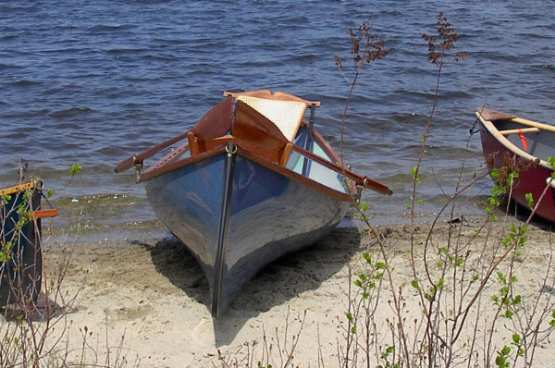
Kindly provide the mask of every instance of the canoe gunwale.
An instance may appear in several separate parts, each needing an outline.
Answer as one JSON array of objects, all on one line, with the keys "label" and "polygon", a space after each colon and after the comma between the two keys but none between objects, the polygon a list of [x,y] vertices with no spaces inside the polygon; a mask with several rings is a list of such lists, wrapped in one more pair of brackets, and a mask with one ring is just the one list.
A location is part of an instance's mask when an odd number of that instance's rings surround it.
[{"label": "canoe gunwale", "polygon": [[344,193],[328,187],[314,180],[308,178],[276,164],[270,161],[261,158],[238,146],[238,154],[270,170],[294,180],[323,193],[334,199],[346,202],[353,202],[354,200],[355,193],[351,191],[350,186],[346,186],[351,193]]},{"label": "canoe gunwale", "polygon": [[39,189],[42,187],[42,182],[39,180],[33,180],[31,181],[22,183],[7,187],[3,188],[0,188],[0,196],[7,195],[9,195],[21,192],[28,190],[32,190]]},{"label": "canoe gunwale", "polygon": [[193,157],[168,162],[164,165],[156,165],[152,167],[141,173],[137,181],[139,183],[147,181],[156,177],[181,168],[186,166],[191,165],[204,160],[225,152],[225,147],[218,147],[218,148],[198,154]]},{"label": "canoe gunwale", "polygon": [[476,116],[484,128],[507,149],[516,155],[524,159],[535,163],[549,170],[554,170],[547,161],[541,159],[526,152],[514,144],[501,133],[492,121],[485,119],[481,112],[475,112]]},{"label": "canoe gunwale", "polygon": [[[238,142],[230,137],[230,142],[234,143],[238,150],[239,154],[271,170],[287,177],[293,180],[299,181],[303,184],[321,192],[337,200],[348,202],[353,202],[356,194],[354,190],[350,186],[346,186],[348,189],[348,193],[341,192],[326,186],[316,181],[296,173],[277,164],[251,153],[248,149],[244,148],[242,142]],[[144,182],[156,177],[199,162],[222,153],[226,152],[225,146],[215,147],[212,151],[207,151],[185,159],[171,161],[162,166],[157,165],[147,170],[140,175],[138,182]]]}]

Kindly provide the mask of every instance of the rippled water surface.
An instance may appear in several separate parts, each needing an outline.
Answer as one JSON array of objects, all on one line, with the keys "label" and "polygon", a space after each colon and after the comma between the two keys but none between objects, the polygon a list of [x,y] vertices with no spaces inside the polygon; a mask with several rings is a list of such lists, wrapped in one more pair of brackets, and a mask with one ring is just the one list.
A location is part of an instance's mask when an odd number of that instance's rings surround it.
[{"label": "rippled water surface", "polygon": [[[458,48],[468,52],[469,59],[461,65],[448,65],[442,79],[440,103],[421,192],[432,210],[438,206],[441,191],[451,188],[463,159],[468,172],[482,165],[479,137],[475,136],[467,147],[468,131],[474,120],[472,112],[484,104],[541,121],[555,121],[555,1],[368,1],[227,1],[195,2],[161,1],[61,1],[55,3],[43,1],[0,1],[0,185],[12,184],[19,160],[29,161],[31,173],[42,176],[57,193],[57,202],[72,215],[60,218],[60,224],[89,223],[92,232],[129,228],[155,222],[141,187],[133,184],[132,174],[114,176],[111,169],[118,160],[189,128],[228,89],[268,88],[282,90],[323,102],[317,114],[317,126],[335,147],[339,145],[339,125],[348,87],[333,62],[336,53],[347,57],[350,46],[346,29],[368,19],[391,51],[386,59],[366,68],[356,90],[346,132],[344,152],[352,167],[391,186],[397,194],[392,199],[368,194],[379,222],[401,222],[408,192],[408,169],[414,165],[422,124],[429,113],[435,76],[433,67],[427,61],[422,32],[432,32],[437,11],[443,11],[460,32]],[[76,161],[82,164],[82,174],[70,180],[66,169]],[[469,196],[475,199],[486,193],[490,182],[483,180]]]}]

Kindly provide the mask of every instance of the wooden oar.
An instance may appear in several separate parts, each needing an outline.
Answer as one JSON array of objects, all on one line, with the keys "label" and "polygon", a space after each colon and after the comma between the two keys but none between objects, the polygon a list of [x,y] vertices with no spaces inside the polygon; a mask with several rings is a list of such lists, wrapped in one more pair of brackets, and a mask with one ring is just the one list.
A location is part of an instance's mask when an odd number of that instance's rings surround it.
[{"label": "wooden oar", "polygon": [[555,133],[555,126],[547,124],[540,123],[526,119],[518,117],[514,117],[509,121],[514,122],[523,125],[536,128],[542,130],[550,131]]},{"label": "wooden oar", "polygon": [[350,178],[356,182],[356,184],[363,186],[368,189],[373,190],[382,194],[390,195],[394,193],[386,186],[365,176],[359,175],[350,170],[345,167],[342,167],[327,160],[306,150],[299,146],[293,145],[292,148],[295,151],[301,154],[307,158],[320,164],[340,174],[342,174]]},{"label": "wooden oar", "polygon": [[38,219],[45,218],[54,217],[58,216],[59,212],[58,209],[43,209],[41,210],[36,210],[32,212],[32,215],[34,219]]},{"label": "wooden oar", "polygon": [[117,173],[124,171],[130,168],[136,164],[142,163],[145,159],[150,157],[156,154],[165,148],[177,142],[186,138],[188,131],[149,148],[140,153],[118,163],[114,170]]}]

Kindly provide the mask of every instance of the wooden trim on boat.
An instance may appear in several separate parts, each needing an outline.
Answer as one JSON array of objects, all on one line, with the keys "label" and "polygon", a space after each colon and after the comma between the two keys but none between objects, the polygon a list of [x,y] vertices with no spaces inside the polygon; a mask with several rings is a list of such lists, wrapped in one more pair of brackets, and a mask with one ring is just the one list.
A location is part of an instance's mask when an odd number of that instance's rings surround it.
[{"label": "wooden trim on boat", "polygon": [[192,131],[187,132],[187,144],[191,153],[191,157],[195,157],[196,155],[200,153],[199,141],[198,139]]},{"label": "wooden trim on boat", "polygon": [[38,186],[38,182],[36,181],[30,181],[32,182],[28,182],[14,185],[9,187],[3,188],[0,189],[0,196],[8,195],[34,189]]},{"label": "wooden trim on boat", "polygon": [[545,131],[555,132],[555,126],[549,124],[541,123],[527,119],[516,116],[493,110],[484,109],[478,113],[480,113],[484,120],[492,121],[504,120],[534,128],[541,130],[547,130]]},{"label": "wooden trim on boat", "polygon": [[161,167],[174,159],[178,156],[185,153],[189,148],[189,146],[185,143],[170,152],[163,157],[155,164],[148,169],[152,169]]},{"label": "wooden trim on boat", "polygon": [[[553,170],[553,168],[545,161],[524,151],[510,141],[503,135],[499,131],[492,121],[486,119],[480,112],[475,112],[477,117],[487,131],[495,138],[506,148],[510,151],[519,156],[525,159],[536,163],[548,169]],[[514,121],[513,117],[510,121]]]},{"label": "wooden trim on boat", "polygon": [[540,129],[536,128],[524,128],[522,129],[511,129],[499,131],[501,134],[505,136],[514,134],[525,133],[536,133],[540,132]]},{"label": "wooden trim on boat", "polygon": [[199,140],[200,148],[202,152],[205,148],[203,146],[203,142],[209,139],[213,139],[226,134],[231,129],[234,115],[234,109],[235,105],[232,97],[226,97],[207,111],[197,122],[191,129],[191,130]]},{"label": "wooden trim on boat", "polygon": [[[212,142],[207,142],[208,147],[213,147],[211,150],[196,154],[194,154],[189,158],[175,161],[171,161],[162,165],[158,165],[142,173],[138,181],[139,182],[145,181],[165,173],[209,157],[213,155],[224,151],[223,145],[230,142],[234,143],[244,152],[248,152],[252,155],[263,156],[262,161],[272,163],[272,165],[283,166],[283,155],[287,153],[287,149],[297,152],[310,160],[318,163],[327,168],[352,180],[357,184],[382,194],[389,195],[393,193],[388,187],[365,176],[361,176],[344,167],[329,161],[302,148],[294,144],[286,145],[282,151],[278,161],[272,162],[271,156],[260,154],[265,152],[259,150],[260,147],[249,142],[229,135],[223,137],[217,138]],[[283,169],[289,171],[288,169]]]},{"label": "wooden trim on boat", "polygon": [[32,212],[32,215],[34,219],[39,219],[46,218],[55,217],[59,215],[59,213],[58,209],[53,208],[55,209],[46,209],[36,210]]},{"label": "wooden trim on boat", "polygon": [[138,154],[132,156],[118,163],[114,170],[117,174],[132,167],[133,165],[140,164],[146,159],[154,155],[162,150],[167,147],[176,143],[181,140],[187,138],[188,132],[185,132],[147,149]]},{"label": "wooden trim on boat", "polygon": [[[349,194],[340,192],[296,173],[277,164],[259,157],[253,154],[247,149],[242,148],[240,144],[236,142],[239,153],[246,158],[255,162],[271,170],[295,180],[322,192],[336,199],[343,201],[352,201],[353,197]],[[154,167],[142,173],[139,178],[139,182],[147,181],[156,177],[175,170],[185,166],[190,165],[225,152],[225,147],[218,147],[211,151],[200,153],[194,157],[173,161],[161,167]],[[225,142],[230,142],[234,140],[230,137],[226,137]]]},{"label": "wooden trim on boat", "polygon": [[389,188],[384,185],[373,180],[365,176],[361,176],[353,172],[344,166],[340,166],[308,151],[298,146],[294,145],[293,150],[301,154],[307,158],[320,164],[332,170],[349,178],[354,181],[359,185],[364,186],[365,188],[373,190],[379,193],[389,195],[394,194]]},{"label": "wooden trim on boat", "polygon": [[555,133],[555,126],[550,125],[541,123],[526,119],[518,117],[514,117],[509,120],[509,121],[523,125]]},{"label": "wooden trim on boat", "polygon": [[145,171],[139,176],[139,180],[136,182],[143,182],[149,180],[153,178],[188,165],[192,164],[217,155],[221,153],[225,152],[225,147],[219,147],[211,151],[207,151],[188,158],[174,161],[170,161],[162,166],[156,166],[149,169]]},{"label": "wooden trim on boat", "polygon": [[339,156],[327,141],[320,133],[319,131],[313,128],[312,131],[313,137],[316,142],[321,146],[323,150],[332,160],[335,164],[342,165],[342,160]]},{"label": "wooden trim on boat", "polygon": [[352,202],[353,198],[351,194],[341,192],[330,188],[313,180],[312,180],[274,163],[260,158],[252,154],[248,151],[238,146],[238,154],[268,169],[294,180],[323,193],[337,200],[348,202]]},{"label": "wooden trim on boat", "polygon": [[[356,184],[375,191],[382,194],[389,195],[393,193],[388,187],[365,176],[358,175],[347,168],[343,166],[340,166],[308,151],[301,147],[293,144],[287,143],[282,151],[279,160],[275,160],[275,163],[279,163],[284,167],[283,155],[288,153],[285,150],[290,149],[302,155],[310,160],[318,163],[325,167],[354,181]],[[260,151],[258,146],[247,141],[231,136],[225,136],[217,139],[222,143],[233,142],[244,150],[262,157],[266,161],[273,162],[272,156],[262,154],[265,152]]]},{"label": "wooden trim on boat", "polygon": [[484,107],[480,110],[480,113],[485,120],[493,121],[502,120],[509,120],[515,117],[516,116],[493,110],[491,110]]},{"label": "wooden trim on boat", "polygon": [[280,166],[281,166],[285,167],[287,163],[291,153],[293,149],[294,144],[292,143],[287,143],[282,152],[280,160]]},{"label": "wooden trim on boat", "polygon": [[234,98],[241,96],[246,96],[255,97],[272,100],[289,101],[302,102],[308,107],[320,107],[320,101],[313,101],[304,99],[297,96],[282,92],[273,92],[270,90],[254,90],[250,91],[224,91],[224,96],[230,96]]}]

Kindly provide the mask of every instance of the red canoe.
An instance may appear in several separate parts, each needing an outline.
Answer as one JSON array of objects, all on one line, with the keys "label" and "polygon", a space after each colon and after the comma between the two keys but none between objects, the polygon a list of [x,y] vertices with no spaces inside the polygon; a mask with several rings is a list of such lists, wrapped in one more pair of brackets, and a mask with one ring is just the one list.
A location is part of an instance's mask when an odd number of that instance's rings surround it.
[{"label": "red canoe", "polygon": [[555,157],[555,126],[541,123],[490,110],[483,110],[476,114],[481,125],[480,129],[483,151],[489,170],[498,169],[500,173],[500,180],[503,180],[503,173],[507,173],[507,168],[518,171],[519,175],[513,187],[512,198],[519,204],[528,208],[527,193],[531,193],[537,208],[535,214],[555,224],[555,180],[551,180],[554,170],[547,161],[549,157]]}]

